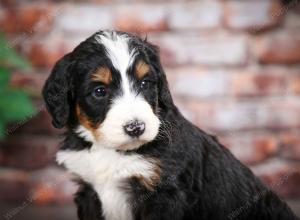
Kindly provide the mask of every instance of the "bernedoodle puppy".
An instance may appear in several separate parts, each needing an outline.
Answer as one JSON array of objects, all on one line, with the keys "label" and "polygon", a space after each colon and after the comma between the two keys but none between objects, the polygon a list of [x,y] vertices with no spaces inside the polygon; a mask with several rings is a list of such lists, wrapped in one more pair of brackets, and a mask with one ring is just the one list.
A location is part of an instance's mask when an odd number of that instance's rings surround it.
[{"label": "bernedoodle puppy", "polygon": [[43,89],[43,95],[49,112],[53,119],[53,125],[57,128],[67,127],[66,138],[57,155],[57,162],[76,175],[80,187],[75,197],[79,219],[84,220],[221,220],[227,219],[246,220],[292,220],[297,218],[283,201],[256,178],[250,170],[233,157],[231,153],[218,142],[216,138],[207,134],[185,119],[173,103],[164,71],[161,65],[157,47],[133,34],[115,31],[99,31],[87,39],[57,62]]}]

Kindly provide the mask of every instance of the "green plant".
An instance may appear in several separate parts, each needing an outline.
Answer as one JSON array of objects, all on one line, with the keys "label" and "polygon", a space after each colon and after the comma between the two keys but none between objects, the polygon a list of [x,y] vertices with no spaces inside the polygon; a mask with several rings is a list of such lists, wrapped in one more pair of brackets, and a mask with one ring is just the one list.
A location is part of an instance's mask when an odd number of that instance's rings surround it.
[{"label": "green plant", "polygon": [[32,116],[32,115],[36,113],[26,92],[19,89],[13,88],[10,85],[10,71],[13,69],[28,69],[29,65],[27,61],[19,56],[15,51],[15,50],[8,46],[9,45],[5,38],[0,33],[0,139],[3,139],[6,135],[6,126],[10,123],[21,121]]}]

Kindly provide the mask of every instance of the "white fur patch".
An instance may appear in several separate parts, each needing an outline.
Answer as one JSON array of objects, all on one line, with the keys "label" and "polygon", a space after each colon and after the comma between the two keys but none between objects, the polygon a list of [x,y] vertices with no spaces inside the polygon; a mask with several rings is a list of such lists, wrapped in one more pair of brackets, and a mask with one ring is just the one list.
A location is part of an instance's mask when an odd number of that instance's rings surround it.
[{"label": "white fur patch", "polygon": [[120,35],[113,31],[111,32],[105,32],[101,35],[97,35],[96,38],[97,41],[105,46],[107,53],[107,54],[115,68],[119,71],[121,75],[122,81],[123,92],[128,93],[130,93],[130,85],[129,80],[126,73],[128,69],[132,64],[134,60],[136,50],[135,52],[134,48],[130,53],[128,44],[129,42],[129,38],[125,35]]},{"label": "white fur patch", "polygon": [[126,179],[135,175],[140,175],[146,178],[151,178],[151,176],[155,175],[154,170],[154,164],[139,155],[125,155],[112,149],[98,148],[96,150],[66,151],[58,151],[56,158],[58,163],[63,165],[71,172],[77,175],[85,181],[91,184],[99,195],[102,205],[103,214],[106,220],[132,220],[133,218],[129,201],[129,195],[121,189],[120,184]]},{"label": "white fur patch", "polygon": [[[122,150],[129,150],[137,148],[142,145],[153,140],[157,135],[159,130],[160,122],[158,118],[154,113],[148,102],[132,88],[132,83],[127,76],[127,72],[134,60],[136,52],[135,50],[129,51],[129,37],[126,35],[119,34],[115,32],[105,32],[96,36],[96,40],[105,46],[107,54],[115,68],[120,72],[122,84],[122,95],[112,100],[112,104],[107,114],[105,119],[101,125],[96,131],[99,140],[95,140],[92,133],[80,125],[77,129],[77,133],[92,143],[97,143],[94,145],[108,148],[116,148]],[[138,139],[134,139],[126,134],[125,133],[123,127],[132,120],[138,120],[145,123],[145,131]]]}]

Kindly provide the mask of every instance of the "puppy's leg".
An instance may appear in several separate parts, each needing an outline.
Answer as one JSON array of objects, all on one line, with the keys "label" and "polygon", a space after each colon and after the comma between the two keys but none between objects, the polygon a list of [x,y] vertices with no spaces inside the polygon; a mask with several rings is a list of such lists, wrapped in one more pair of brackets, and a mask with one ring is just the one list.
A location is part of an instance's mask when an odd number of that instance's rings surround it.
[{"label": "puppy's leg", "polygon": [[79,191],[76,194],[75,198],[75,202],[77,206],[77,213],[80,220],[104,220],[104,218],[102,215],[101,203],[96,193],[91,186],[85,183],[81,183],[81,187]]}]

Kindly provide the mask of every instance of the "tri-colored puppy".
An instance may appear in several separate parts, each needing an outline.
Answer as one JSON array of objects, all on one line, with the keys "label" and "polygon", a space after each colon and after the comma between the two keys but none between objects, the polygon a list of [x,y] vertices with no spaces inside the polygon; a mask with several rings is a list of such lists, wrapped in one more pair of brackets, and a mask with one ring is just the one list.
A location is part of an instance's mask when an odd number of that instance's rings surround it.
[{"label": "tri-colored puppy", "polygon": [[98,31],[57,62],[43,89],[43,94],[49,111],[53,118],[53,125],[58,128],[66,126],[68,130],[65,141],[57,155],[57,161],[77,176],[81,187],[75,197],[79,218],[83,220],[222,220],[228,219],[265,220],[277,219],[284,220],[297,219],[285,203],[269,190],[243,165],[213,137],[203,132],[184,118],[173,103],[168,87],[165,74],[159,60],[158,48],[132,34],[114,31]]}]

